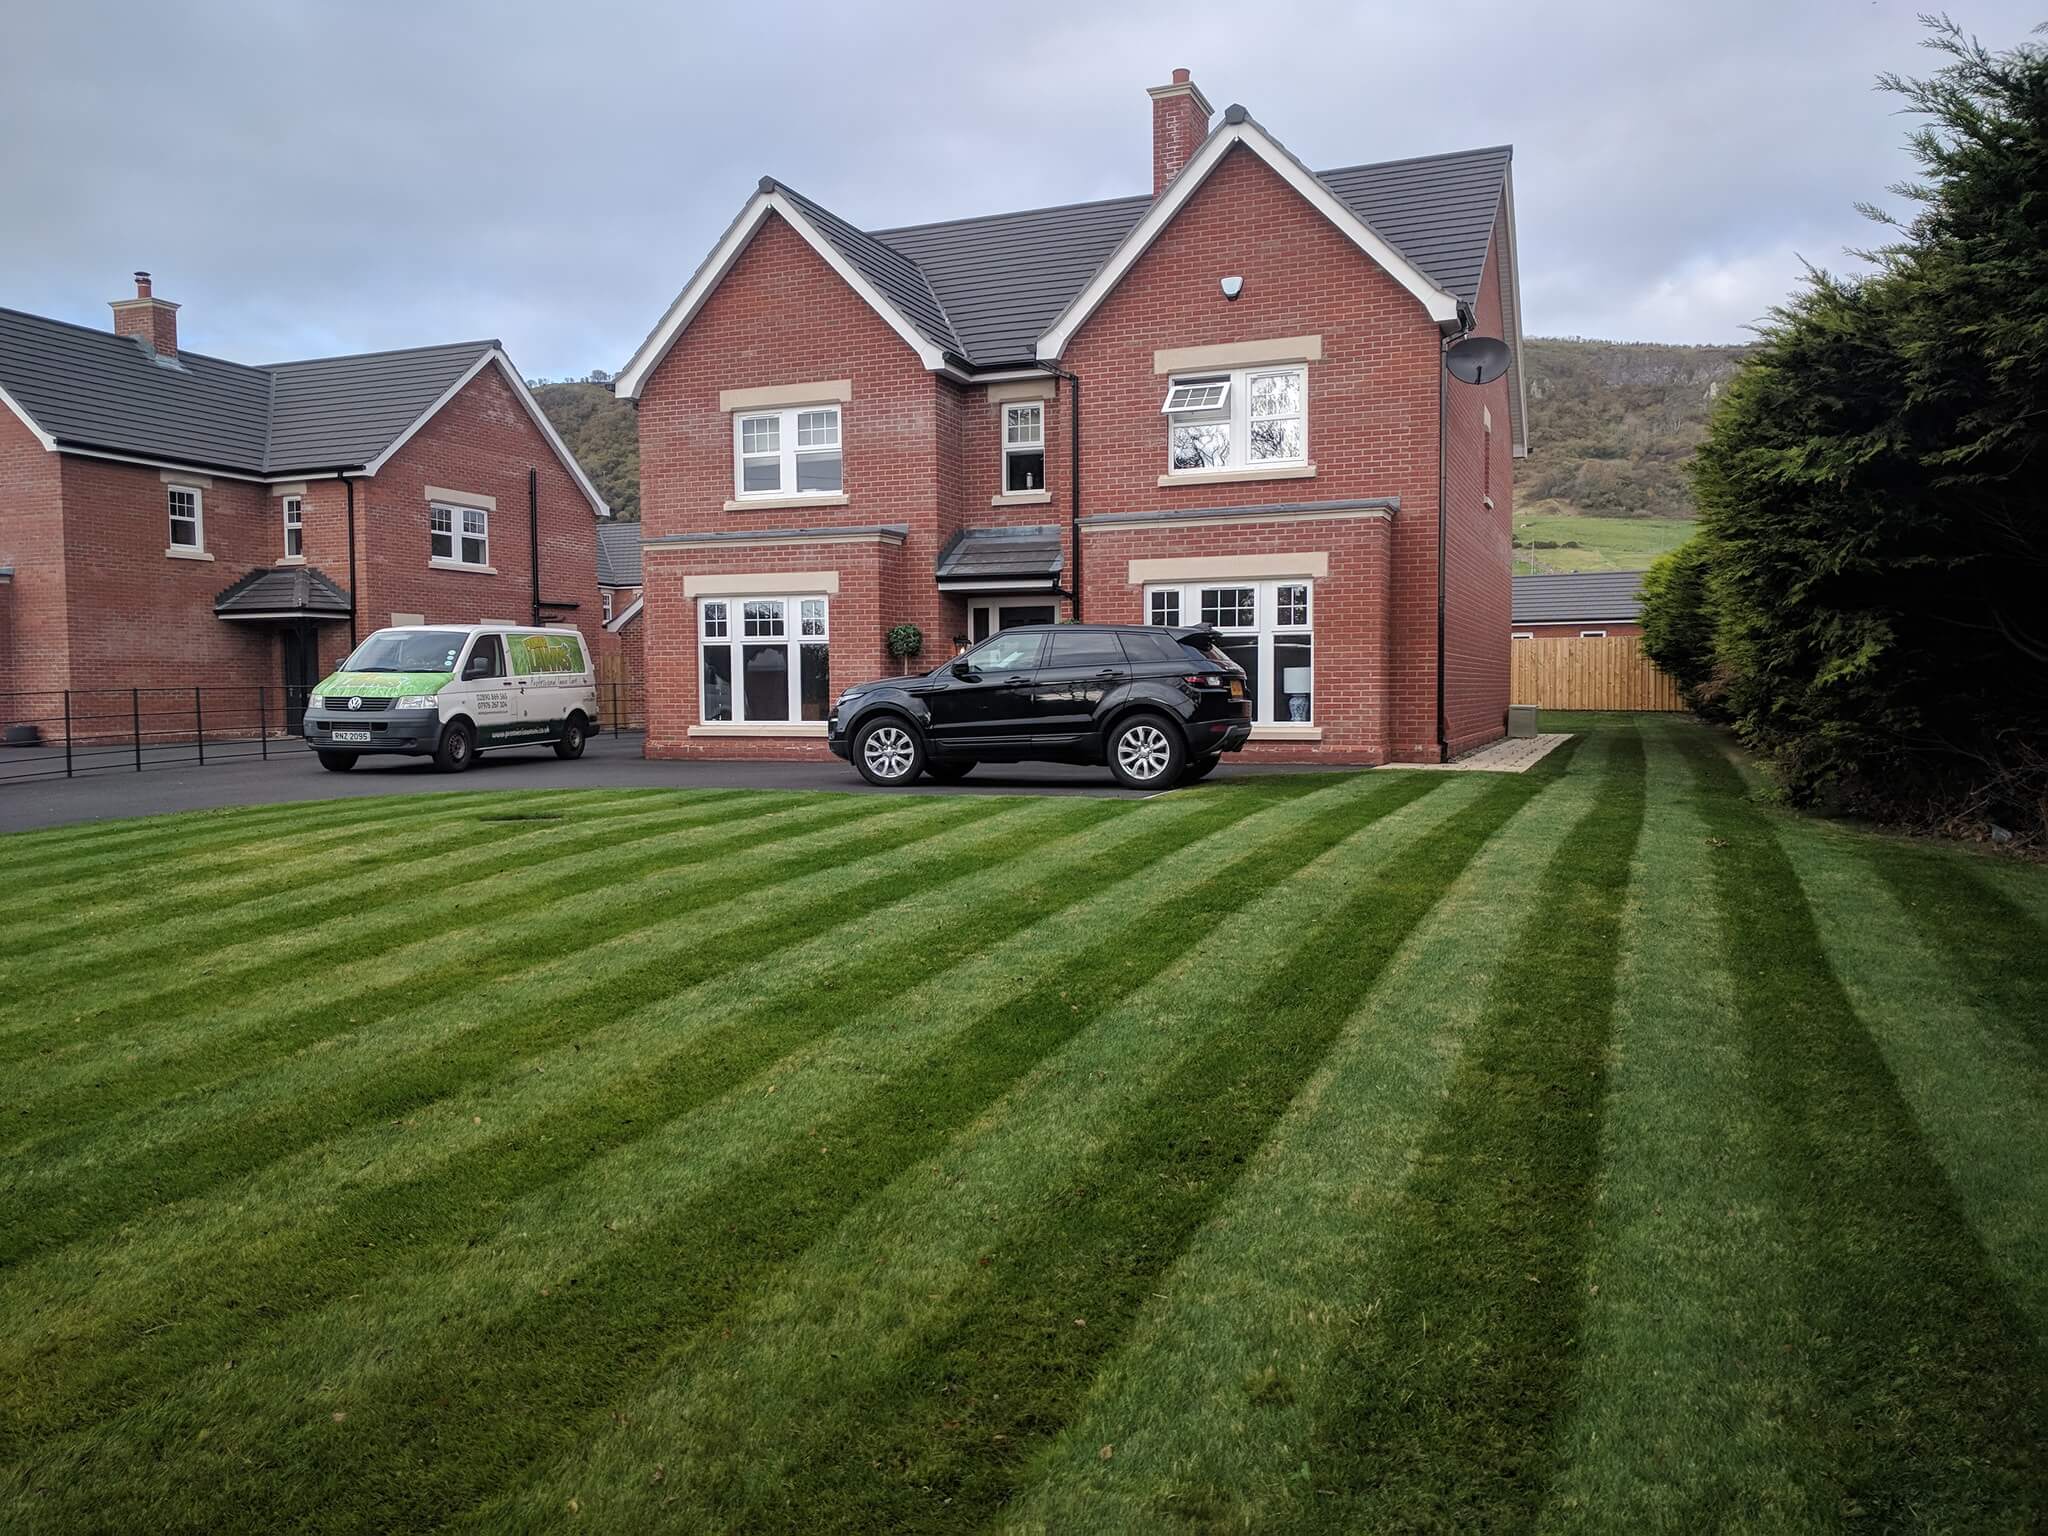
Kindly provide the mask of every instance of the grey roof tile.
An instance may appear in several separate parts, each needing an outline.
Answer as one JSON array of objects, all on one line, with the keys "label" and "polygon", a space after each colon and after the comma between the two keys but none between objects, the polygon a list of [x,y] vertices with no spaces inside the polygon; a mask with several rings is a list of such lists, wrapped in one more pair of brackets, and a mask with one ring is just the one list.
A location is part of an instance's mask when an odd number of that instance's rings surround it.
[{"label": "grey roof tile", "polygon": [[804,214],[827,240],[933,345],[964,356],[964,349],[933,287],[915,260],[777,181],[772,184]]},{"label": "grey roof tile", "polygon": [[643,585],[641,526],[637,521],[615,520],[600,522],[597,527],[597,578],[600,586],[638,587]]},{"label": "grey roof tile", "polygon": [[292,613],[312,618],[347,616],[350,606],[348,594],[316,567],[307,566],[256,568],[218,594],[214,605],[217,616],[229,618]]},{"label": "grey roof tile", "polygon": [[957,532],[937,556],[936,575],[939,580],[989,580],[1013,578],[1044,578],[1056,576],[1062,567],[1061,529],[1056,525],[1025,525],[1011,527],[968,529]]},{"label": "grey roof tile", "polygon": [[1639,619],[1641,611],[1640,591],[1642,571],[1599,572],[1517,575],[1512,578],[1512,621],[1515,625],[1607,621],[1625,622]]},{"label": "grey roof tile", "polygon": [[383,451],[498,343],[490,339],[460,343],[276,364],[268,370],[276,381],[266,468],[271,472],[365,464]]}]

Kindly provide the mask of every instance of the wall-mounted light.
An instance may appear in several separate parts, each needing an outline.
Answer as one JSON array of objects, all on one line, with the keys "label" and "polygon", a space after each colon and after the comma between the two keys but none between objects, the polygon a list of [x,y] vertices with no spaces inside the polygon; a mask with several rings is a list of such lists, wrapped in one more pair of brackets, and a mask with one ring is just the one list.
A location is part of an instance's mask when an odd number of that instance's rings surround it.
[{"label": "wall-mounted light", "polygon": [[1243,276],[1225,276],[1220,281],[1220,287],[1225,300],[1234,302],[1243,293],[1244,281]]}]

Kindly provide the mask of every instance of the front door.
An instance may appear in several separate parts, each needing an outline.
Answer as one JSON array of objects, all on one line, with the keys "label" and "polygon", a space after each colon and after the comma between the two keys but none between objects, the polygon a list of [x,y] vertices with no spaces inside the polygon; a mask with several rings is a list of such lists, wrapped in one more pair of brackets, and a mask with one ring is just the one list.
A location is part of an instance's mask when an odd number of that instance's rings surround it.
[{"label": "front door", "polygon": [[1011,637],[996,637],[968,651],[918,691],[929,710],[934,741],[945,745],[1013,739],[1032,730],[1032,678],[1044,640],[1044,631],[1026,631]]},{"label": "front door", "polygon": [[1056,606],[1050,603],[1037,602],[1023,603],[1004,601],[991,601],[971,604],[971,641],[976,644],[1005,629],[1025,625],[1052,624],[1056,619]]},{"label": "front door", "polygon": [[308,698],[321,679],[315,628],[309,624],[292,624],[281,631],[285,726],[288,731],[298,732],[302,725]]}]

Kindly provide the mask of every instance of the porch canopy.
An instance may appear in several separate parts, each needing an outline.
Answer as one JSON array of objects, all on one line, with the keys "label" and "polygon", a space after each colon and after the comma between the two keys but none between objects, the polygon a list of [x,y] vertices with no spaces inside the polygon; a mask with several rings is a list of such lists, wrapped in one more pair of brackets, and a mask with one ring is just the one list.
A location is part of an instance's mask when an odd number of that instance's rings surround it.
[{"label": "porch canopy", "polygon": [[217,595],[214,606],[215,615],[223,620],[277,623],[346,621],[352,611],[348,594],[316,567],[302,565],[255,569]]},{"label": "porch canopy", "polygon": [[936,566],[938,589],[949,592],[995,592],[1056,591],[1063,564],[1060,526],[1056,525],[1026,525],[1013,527],[966,529],[956,534],[939,553]]}]

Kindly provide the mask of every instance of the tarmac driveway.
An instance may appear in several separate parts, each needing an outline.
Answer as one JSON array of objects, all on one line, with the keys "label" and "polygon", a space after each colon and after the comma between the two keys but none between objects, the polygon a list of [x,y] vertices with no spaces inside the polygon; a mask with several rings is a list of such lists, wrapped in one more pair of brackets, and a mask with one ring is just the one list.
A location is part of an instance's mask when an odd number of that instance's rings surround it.
[{"label": "tarmac driveway", "polygon": [[[543,748],[481,754],[473,768],[462,774],[441,774],[426,759],[366,757],[346,775],[324,771],[310,752],[292,743],[266,760],[248,759],[211,763],[150,763],[142,773],[123,768],[28,783],[0,783],[0,832],[28,830],[94,820],[226,807],[409,793],[570,788],[734,788],[843,791],[860,793],[1045,794],[1143,799],[1143,793],[1118,788],[1106,769],[1047,764],[982,766],[960,784],[940,785],[924,779],[908,790],[876,790],[840,761],[649,761],[642,758],[639,734],[595,737],[581,760],[565,763]],[[1204,781],[1209,784],[1291,770],[1275,767],[1225,764]]]}]

